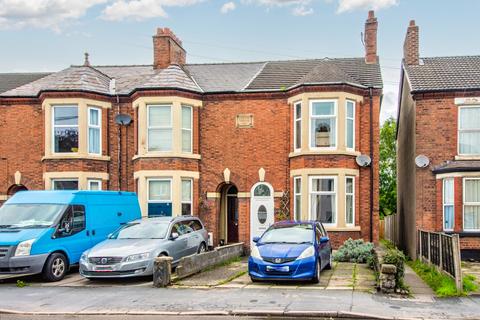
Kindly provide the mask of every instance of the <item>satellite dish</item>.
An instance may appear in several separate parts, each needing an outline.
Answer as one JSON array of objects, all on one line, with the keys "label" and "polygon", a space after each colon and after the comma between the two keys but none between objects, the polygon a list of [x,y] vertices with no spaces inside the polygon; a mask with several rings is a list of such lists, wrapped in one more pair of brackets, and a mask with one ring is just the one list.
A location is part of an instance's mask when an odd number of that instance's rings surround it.
[{"label": "satellite dish", "polygon": [[371,163],[371,158],[367,155],[360,155],[356,157],[356,163],[361,167],[366,167],[370,165]]},{"label": "satellite dish", "polygon": [[415,163],[417,167],[422,168],[423,168],[427,167],[430,163],[430,161],[428,157],[424,155],[418,155],[415,159]]},{"label": "satellite dish", "polygon": [[130,124],[132,120],[131,116],[126,114],[117,114],[115,117],[115,121],[117,124],[125,126]]}]

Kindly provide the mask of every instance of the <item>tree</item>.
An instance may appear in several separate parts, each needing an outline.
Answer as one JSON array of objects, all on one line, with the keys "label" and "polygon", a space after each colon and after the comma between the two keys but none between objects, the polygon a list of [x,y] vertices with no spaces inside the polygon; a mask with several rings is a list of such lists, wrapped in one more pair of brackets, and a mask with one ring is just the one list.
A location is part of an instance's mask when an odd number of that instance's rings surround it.
[{"label": "tree", "polygon": [[396,121],[394,118],[390,118],[382,125],[380,132],[380,164],[379,162],[380,178],[379,184],[380,190],[380,215],[384,216],[396,213],[396,201],[397,197],[396,176],[396,145],[395,141],[396,131]]}]

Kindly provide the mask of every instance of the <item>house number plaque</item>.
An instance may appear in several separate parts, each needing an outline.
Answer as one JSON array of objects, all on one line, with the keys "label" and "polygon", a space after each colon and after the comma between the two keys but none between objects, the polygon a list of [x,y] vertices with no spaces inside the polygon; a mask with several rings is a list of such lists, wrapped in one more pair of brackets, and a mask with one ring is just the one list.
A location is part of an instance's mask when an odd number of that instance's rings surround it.
[{"label": "house number plaque", "polygon": [[252,128],[253,126],[253,115],[251,114],[237,114],[236,119],[236,127],[239,128]]}]

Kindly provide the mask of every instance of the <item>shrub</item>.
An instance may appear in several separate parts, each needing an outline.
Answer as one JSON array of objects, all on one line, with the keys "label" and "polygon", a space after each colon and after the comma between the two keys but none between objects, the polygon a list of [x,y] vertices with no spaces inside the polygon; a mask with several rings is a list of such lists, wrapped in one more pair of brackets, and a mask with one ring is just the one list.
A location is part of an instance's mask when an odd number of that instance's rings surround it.
[{"label": "shrub", "polygon": [[373,244],[368,242],[364,242],[363,239],[354,240],[350,238],[351,239],[346,240],[342,246],[338,250],[334,255],[334,260],[342,262],[347,262],[364,263],[374,261]]},{"label": "shrub", "polygon": [[403,279],[405,270],[405,266],[404,265],[406,261],[406,257],[405,257],[404,253],[396,248],[390,248],[388,250],[383,258],[383,263],[387,264],[391,264],[396,266],[396,273],[395,277],[397,285],[397,286],[403,283]]}]

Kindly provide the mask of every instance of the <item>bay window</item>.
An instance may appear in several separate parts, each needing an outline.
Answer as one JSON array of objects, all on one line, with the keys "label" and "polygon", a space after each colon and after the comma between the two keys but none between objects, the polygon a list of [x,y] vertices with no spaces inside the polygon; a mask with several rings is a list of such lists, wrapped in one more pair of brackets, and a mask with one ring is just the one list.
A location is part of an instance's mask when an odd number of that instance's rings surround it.
[{"label": "bay window", "polygon": [[181,205],[182,215],[192,215],[192,199],[193,187],[193,183],[192,179],[182,179],[181,182],[181,187],[182,193],[181,198],[182,196]]},{"label": "bay window", "polygon": [[172,151],[172,144],[173,137],[172,130],[172,109],[171,105],[149,105],[148,108],[148,151],[156,151],[165,152]]},{"label": "bay window", "polygon": [[294,149],[297,150],[301,149],[302,139],[302,120],[301,122],[302,116],[302,103],[298,102],[294,104]]},{"label": "bay window", "polygon": [[79,188],[79,183],[78,179],[53,179],[51,184],[53,190],[78,190]]},{"label": "bay window", "polygon": [[445,178],[443,181],[443,231],[453,231],[454,229],[454,178]]},{"label": "bay window", "polygon": [[336,202],[336,177],[312,176],[310,179],[309,193],[310,199],[310,219],[313,220],[322,222],[323,224],[332,226],[336,225],[336,217],[337,213]]},{"label": "bay window", "polygon": [[466,231],[480,231],[480,178],[465,178],[464,180],[463,197],[464,225],[463,229]]},{"label": "bay window", "polygon": [[347,99],[346,104],[346,148],[349,149],[353,150],[355,147],[355,102]]},{"label": "bay window", "polygon": [[88,153],[93,154],[101,154],[101,109],[99,108],[89,107],[88,110]]},{"label": "bay window", "polygon": [[336,100],[312,100],[310,103],[310,148],[336,148],[336,125],[337,115],[336,117],[337,104]]},{"label": "bay window", "polygon": [[355,224],[355,191],[354,193],[355,188],[354,177],[346,177],[345,180],[345,211],[346,209],[345,216],[345,222],[347,226],[351,226]]},{"label": "bay window", "polygon": [[172,179],[150,179],[147,181],[148,189],[148,217],[159,216],[172,216]]},{"label": "bay window", "polygon": [[102,181],[100,180],[88,180],[88,190],[94,191],[98,191],[102,190]]},{"label": "bay window", "polygon": [[458,146],[458,151],[460,155],[480,155],[480,106],[462,106],[458,108],[459,111],[458,136],[459,141]]},{"label": "bay window", "polygon": [[294,219],[297,221],[302,220],[302,210],[301,201],[302,203],[301,194],[301,185],[302,181],[301,177],[295,177],[294,180]]},{"label": "bay window", "polygon": [[192,107],[190,106],[182,106],[182,152],[192,153],[192,133],[193,132],[192,127]]},{"label": "bay window", "polygon": [[78,135],[79,137],[78,116],[78,105],[57,105],[52,107],[53,111],[53,153],[74,153],[78,152],[79,144]]}]

